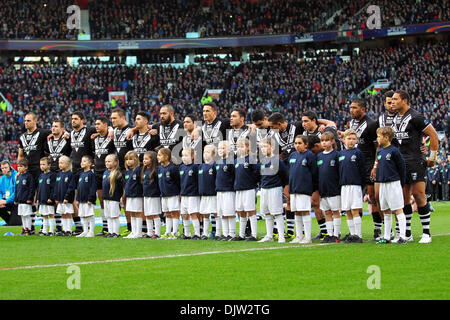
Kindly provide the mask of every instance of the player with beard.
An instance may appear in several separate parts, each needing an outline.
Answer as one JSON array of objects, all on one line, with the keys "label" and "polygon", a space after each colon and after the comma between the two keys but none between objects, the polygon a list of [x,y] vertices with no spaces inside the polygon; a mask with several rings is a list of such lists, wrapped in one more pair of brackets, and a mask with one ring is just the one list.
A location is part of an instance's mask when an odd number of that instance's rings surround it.
[{"label": "player with beard", "polygon": [[357,134],[358,140],[356,147],[361,150],[364,156],[366,169],[365,183],[367,187],[367,191],[372,207],[372,215],[374,226],[374,240],[378,240],[381,235],[382,222],[382,218],[375,196],[374,182],[371,176],[371,171],[373,167],[378,145],[376,141],[377,137],[376,131],[378,127],[377,122],[366,115],[366,103],[363,99],[357,98],[350,103],[350,114],[352,119],[349,124],[349,129],[355,130]]},{"label": "player with beard", "polygon": [[[18,160],[24,159],[28,159],[28,171],[32,176],[35,183],[35,189],[37,194],[38,178],[41,173],[40,164],[40,159],[46,155],[46,149],[47,137],[51,134],[51,130],[45,129],[37,128],[37,117],[33,112],[25,114],[24,121],[26,132],[19,137],[19,141]],[[34,234],[36,211],[35,205],[33,200],[32,208],[33,212],[32,216],[31,234]]]},{"label": "player with beard", "polygon": [[[331,121],[323,119],[319,120],[316,113],[312,111],[307,111],[302,114],[302,127],[304,128],[303,135],[310,136],[315,136],[320,139],[323,132],[329,131],[333,133],[337,146],[337,150],[341,150],[341,144],[338,135],[335,123]],[[323,238],[327,235],[325,218],[320,208],[320,196],[317,190],[312,195],[311,199],[313,208],[315,215],[317,221],[320,229],[320,233],[312,239],[319,239]],[[325,128],[321,131],[321,124],[325,124]]]},{"label": "player with beard", "polygon": [[104,206],[102,188],[103,179],[103,175],[106,169],[105,161],[107,156],[110,154],[114,154],[115,152],[114,142],[108,136],[108,118],[101,116],[96,119],[95,124],[96,132],[99,134],[92,140],[95,157],[94,158],[94,172],[96,177],[97,187],[97,195],[101,206],[102,226],[102,232],[95,236],[105,236],[108,232],[108,227],[107,220],[104,215]]},{"label": "player with beard", "polygon": [[[63,121],[59,119],[53,121],[51,129],[51,137],[47,141],[47,150],[52,160],[51,167],[51,171],[57,173],[59,170],[59,158],[64,155],[65,156],[70,156],[71,152],[70,138],[66,139],[64,138],[65,130]],[[54,235],[63,235],[62,228],[62,214],[55,212],[56,231]]]},{"label": "player with beard", "polygon": [[[400,90],[396,90],[392,98],[392,107],[397,113],[394,119],[394,125],[395,135],[399,144],[399,149],[405,160],[406,166],[406,181],[403,188],[404,204],[404,212],[407,220],[406,233],[406,241],[413,241],[411,233],[411,222],[412,216],[411,195],[413,196],[417,205],[419,216],[423,229],[423,233],[419,243],[431,243],[432,240],[429,228],[430,222],[430,210],[427,201],[425,192],[426,166],[431,167],[435,165],[437,159],[438,141],[438,137],[436,131],[431,123],[421,114],[409,106],[410,99],[409,95],[406,91]],[[430,155],[428,159],[424,159],[424,155],[421,150],[422,142],[424,136],[428,136],[430,140]]]},{"label": "player with beard", "polygon": [[[118,158],[120,170],[121,170],[122,176],[125,176],[125,156],[127,152],[133,150],[133,143],[130,135],[130,139],[126,138],[132,129],[127,122],[126,118],[126,114],[124,110],[120,108],[116,108],[112,110],[111,117],[111,121],[113,128],[113,139]],[[130,215],[126,212],[127,229],[120,236],[128,236],[131,232],[131,219]],[[126,198],[124,195],[123,200],[123,205],[126,206]]]},{"label": "player with beard", "polygon": [[[161,107],[160,112],[160,122],[153,125],[150,133],[159,136],[159,143],[161,147],[165,148],[169,148],[172,152],[174,163],[175,164],[181,164],[181,155],[183,135],[184,135],[183,124],[182,122],[174,118],[174,109],[172,105],[168,104]],[[180,146],[178,152],[173,153],[176,145]]]},{"label": "player with beard", "polygon": [[388,126],[393,127],[393,121],[395,117],[396,113],[395,109],[393,109],[392,104],[392,96],[394,95],[394,91],[392,90],[388,90],[384,95],[384,102],[385,112],[379,115],[378,120],[378,127]]},{"label": "player with beard", "polygon": [[[168,104],[161,107],[160,112],[160,122],[152,125],[149,133],[152,135],[158,136],[159,140],[159,146],[156,147],[156,149],[163,148],[169,148],[172,152],[172,159],[169,159],[176,165],[181,164],[181,159],[182,143],[184,132],[182,123],[174,118],[174,109],[172,105]],[[139,129],[135,128],[132,128],[126,137],[131,139],[131,138],[136,132]],[[161,219],[165,224],[165,218],[164,214],[161,214]]]},{"label": "player with beard", "polygon": [[[85,124],[86,119],[82,111],[76,111],[71,115],[72,130],[70,134],[70,139],[72,151],[70,157],[72,159],[73,171],[75,181],[78,181],[80,174],[84,171],[81,167],[81,158],[86,155],[94,158],[94,151],[91,136],[97,133],[95,127],[86,127]],[[78,202],[75,200],[73,204],[74,208],[74,214],[73,218],[76,228],[73,234],[77,235],[83,232],[82,226],[78,212]]]}]

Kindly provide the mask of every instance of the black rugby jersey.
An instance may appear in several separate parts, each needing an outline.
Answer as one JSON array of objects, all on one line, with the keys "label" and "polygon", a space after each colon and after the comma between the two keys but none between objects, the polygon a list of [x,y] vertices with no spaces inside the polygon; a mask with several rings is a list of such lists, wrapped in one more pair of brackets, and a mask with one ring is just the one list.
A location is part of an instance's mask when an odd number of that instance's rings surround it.
[{"label": "black rugby jersey", "polygon": [[272,133],[268,135],[274,137],[278,144],[281,156],[281,159],[287,163],[288,160],[291,153],[295,151],[294,143],[296,135],[302,135],[303,129],[301,122],[297,121],[297,122],[288,123],[287,127],[285,131],[281,131],[271,130]]},{"label": "black rugby jersey", "polygon": [[141,135],[138,131],[132,138],[133,150],[138,154],[140,162],[142,163],[143,161],[144,156],[145,152],[150,151],[154,151],[154,150],[158,145],[158,137],[155,135],[151,135],[148,131]]},{"label": "black rugby jersey", "polygon": [[47,150],[52,160],[51,169],[52,172],[56,172],[59,171],[59,158],[64,155],[70,157],[72,149],[71,148],[70,138],[66,139],[62,136],[58,139],[52,138],[47,141]]},{"label": "black rugby jersey", "polygon": [[399,149],[406,162],[413,162],[425,158],[420,149],[422,145],[423,132],[431,123],[422,114],[411,108],[403,115],[397,114],[394,119],[395,138],[397,139],[399,145]]},{"label": "black rugby jersey", "polygon": [[103,172],[106,170],[105,161],[107,155],[115,153],[115,148],[113,140],[109,139],[108,134],[104,136],[98,136],[93,140],[92,140],[94,152],[95,156],[94,161],[95,166],[94,169],[95,172]]},{"label": "black rugby jersey", "polygon": [[182,122],[178,120],[174,120],[173,122],[166,126],[161,123],[154,124],[151,129],[156,129],[158,132],[159,141],[158,145],[165,148],[169,148],[171,151],[179,143],[181,143],[184,135],[184,130]]},{"label": "black rugby jersey", "polygon": [[204,122],[202,126],[202,133],[203,145],[215,144],[216,148],[219,142],[226,139],[227,135],[227,129],[231,129],[230,124],[230,119],[221,119],[217,118],[210,123]]},{"label": "black rugby jersey", "polygon": [[45,156],[46,150],[47,138],[51,131],[47,129],[43,129],[37,128],[31,133],[26,132],[21,135],[19,139],[19,149],[23,150],[24,157],[28,160],[29,164],[28,171],[33,171],[40,170],[40,159]]},{"label": "black rugby jersey", "polygon": [[393,127],[394,121],[396,114],[390,114],[387,112],[383,112],[385,113],[380,114],[378,118],[378,127],[388,126]]},{"label": "black rugby jersey", "polygon": [[361,150],[364,156],[365,160],[367,164],[372,164],[374,161],[376,153],[376,148],[375,143],[377,139],[376,131],[378,126],[377,125],[377,121],[373,120],[366,115],[360,120],[353,119],[350,121],[349,128],[355,130],[358,137],[358,141],[356,147]]},{"label": "black rugby jersey", "polygon": [[241,128],[236,130],[232,128],[228,130],[227,131],[227,140],[229,141],[231,149],[234,153],[236,156],[237,152],[237,142],[238,140],[248,138],[250,134],[250,130],[248,126],[244,124]]},{"label": "black rugby jersey", "polygon": [[82,129],[77,131],[72,129],[71,134],[71,146],[72,150],[71,155],[73,167],[74,172],[81,170],[81,160],[83,156],[88,155],[94,158],[94,150],[91,137],[92,134],[97,133],[95,127],[83,127]]},{"label": "black rugby jersey", "polygon": [[[377,124],[378,127],[382,127],[387,126],[393,128],[395,131],[394,121],[396,114],[390,114],[387,112],[383,112],[385,113],[380,114],[377,120],[378,121]],[[391,144],[397,147],[399,146],[398,142],[395,137],[392,139]]]},{"label": "black rugby jersey", "polygon": [[121,170],[125,170],[125,159],[124,161],[125,156],[128,151],[133,150],[133,143],[131,139],[127,141],[126,137],[128,133],[131,129],[129,125],[128,124],[122,128],[115,127],[113,130],[114,136],[114,145],[117,152],[119,163],[120,168]]}]

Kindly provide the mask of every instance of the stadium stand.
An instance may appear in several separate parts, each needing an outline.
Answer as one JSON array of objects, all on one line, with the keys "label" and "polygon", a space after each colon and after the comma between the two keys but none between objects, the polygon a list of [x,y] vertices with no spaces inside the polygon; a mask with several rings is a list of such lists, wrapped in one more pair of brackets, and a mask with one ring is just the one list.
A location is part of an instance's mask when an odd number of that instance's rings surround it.
[{"label": "stadium stand", "polygon": [[[267,34],[298,34],[329,30],[345,30],[364,29],[367,16],[366,9],[368,5],[380,5],[383,27],[405,25],[449,20],[449,1],[397,0],[393,1],[381,0],[374,1],[358,0],[309,0],[305,1],[291,0],[253,0],[239,1],[223,0],[211,1],[205,5],[203,0],[169,0],[165,1],[145,0],[122,1],[118,0],[93,0],[88,5],[90,39],[140,39],[185,38],[187,32],[196,32],[201,37],[230,36],[243,36]],[[30,0],[5,0],[0,3],[0,39],[19,39],[32,40],[37,39],[76,40],[79,32],[66,29],[66,8],[74,3],[69,0],[50,0],[37,2]]]},{"label": "stadium stand", "polygon": [[19,39],[30,40],[41,39],[64,40],[77,40],[78,30],[68,30],[66,24],[67,15],[66,8],[74,3],[70,0],[48,0],[44,1],[24,0],[17,1],[15,0],[2,0],[0,3],[0,39]]}]

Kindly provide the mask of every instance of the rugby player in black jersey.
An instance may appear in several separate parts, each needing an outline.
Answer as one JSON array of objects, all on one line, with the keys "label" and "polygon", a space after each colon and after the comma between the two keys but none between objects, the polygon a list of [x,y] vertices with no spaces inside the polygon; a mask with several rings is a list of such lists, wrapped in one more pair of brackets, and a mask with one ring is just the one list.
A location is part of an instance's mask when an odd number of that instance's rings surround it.
[{"label": "rugby player in black jersey", "polygon": [[[406,237],[408,241],[413,241],[410,224],[412,216],[411,195],[413,196],[417,205],[419,217],[423,228],[423,233],[419,243],[431,243],[432,240],[429,228],[430,222],[430,210],[427,201],[425,191],[426,168],[434,166],[437,160],[438,140],[437,133],[432,124],[420,113],[409,106],[410,98],[408,92],[401,90],[396,90],[392,98],[392,107],[397,113],[394,119],[395,136],[399,144],[399,149],[405,160],[406,166],[406,181],[403,188],[404,204],[405,204],[404,211],[407,221]],[[427,160],[421,150],[422,142],[424,136],[428,136],[430,141],[430,154]]]}]

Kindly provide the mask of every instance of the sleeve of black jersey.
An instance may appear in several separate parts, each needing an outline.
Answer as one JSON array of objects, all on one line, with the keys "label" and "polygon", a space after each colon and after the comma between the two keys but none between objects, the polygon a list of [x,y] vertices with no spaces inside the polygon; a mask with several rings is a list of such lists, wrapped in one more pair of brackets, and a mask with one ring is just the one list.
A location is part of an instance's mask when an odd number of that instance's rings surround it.
[{"label": "sleeve of black jersey", "polygon": [[368,182],[364,180],[366,179],[366,173],[365,158],[363,153],[358,149],[356,150],[360,151],[358,153],[358,164],[359,172],[361,179],[361,183],[362,183],[361,187],[364,188],[365,184]]},{"label": "sleeve of black jersey", "polygon": [[313,183],[313,190],[316,191],[319,189],[319,179],[318,173],[317,160],[316,155],[312,154],[308,157],[308,165],[311,171]]},{"label": "sleeve of black jersey", "polygon": [[154,151],[159,145],[160,147],[160,140],[159,135],[153,135],[151,136],[150,145],[150,151]]},{"label": "sleeve of black jersey", "polygon": [[404,186],[406,179],[406,167],[404,159],[402,155],[398,149],[394,152],[395,156],[395,163],[399,174],[402,187]]},{"label": "sleeve of black jersey", "polygon": [[159,130],[160,124],[159,122],[157,123],[152,124],[151,129],[154,129],[158,131],[158,135],[159,134]]},{"label": "sleeve of black jersey", "polygon": [[117,154],[117,151],[113,140],[111,140],[111,142],[109,144],[109,151],[108,149],[109,154]]},{"label": "sleeve of black jersey", "polygon": [[287,165],[281,160],[279,160],[279,166],[280,176],[283,186],[284,187],[289,184],[289,174]]},{"label": "sleeve of black jersey", "polygon": [[47,129],[40,129],[40,133],[42,137],[42,138],[46,145],[47,145],[47,140],[48,136],[52,133],[51,130]]},{"label": "sleeve of black jersey", "polygon": [[27,178],[28,185],[27,189],[29,192],[28,196],[27,197],[27,201],[31,201],[31,203],[34,199],[35,191],[35,184],[34,179],[30,173],[29,178],[28,180]]},{"label": "sleeve of black jersey", "polygon": [[90,156],[94,159],[95,157],[95,148],[94,139],[91,139],[91,136],[96,133],[97,133],[97,131],[94,126],[93,128],[91,125],[91,127],[87,127],[86,134],[87,132],[89,144],[89,148],[86,148],[86,154]]},{"label": "sleeve of black jersey", "polygon": [[231,129],[230,120],[229,118],[224,118],[220,121],[222,121],[221,128],[220,126],[220,131],[222,135],[222,140],[226,140],[227,138],[227,130]]},{"label": "sleeve of black jersey", "polygon": [[23,145],[21,137],[20,139],[21,135],[18,140],[18,148],[22,150],[23,150]]},{"label": "sleeve of black jersey", "polygon": [[301,121],[296,121],[295,123],[294,121],[294,125],[296,126],[295,134],[294,138],[298,136],[299,135],[303,135],[304,129]]},{"label": "sleeve of black jersey", "polygon": [[[85,148],[88,150],[92,150],[92,153],[91,155],[93,158],[95,164],[95,158],[96,160],[95,153],[95,139],[88,138],[90,139],[87,140],[89,145],[89,148]],[[87,132],[87,133],[89,134],[89,138],[90,136],[89,132]]]},{"label": "sleeve of black jersey", "polygon": [[429,120],[424,117],[423,114],[419,114],[421,113],[417,114],[413,117],[412,117],[411,121],[414,128],[420,132],[424,131],[427,127],[431,124]]}]

